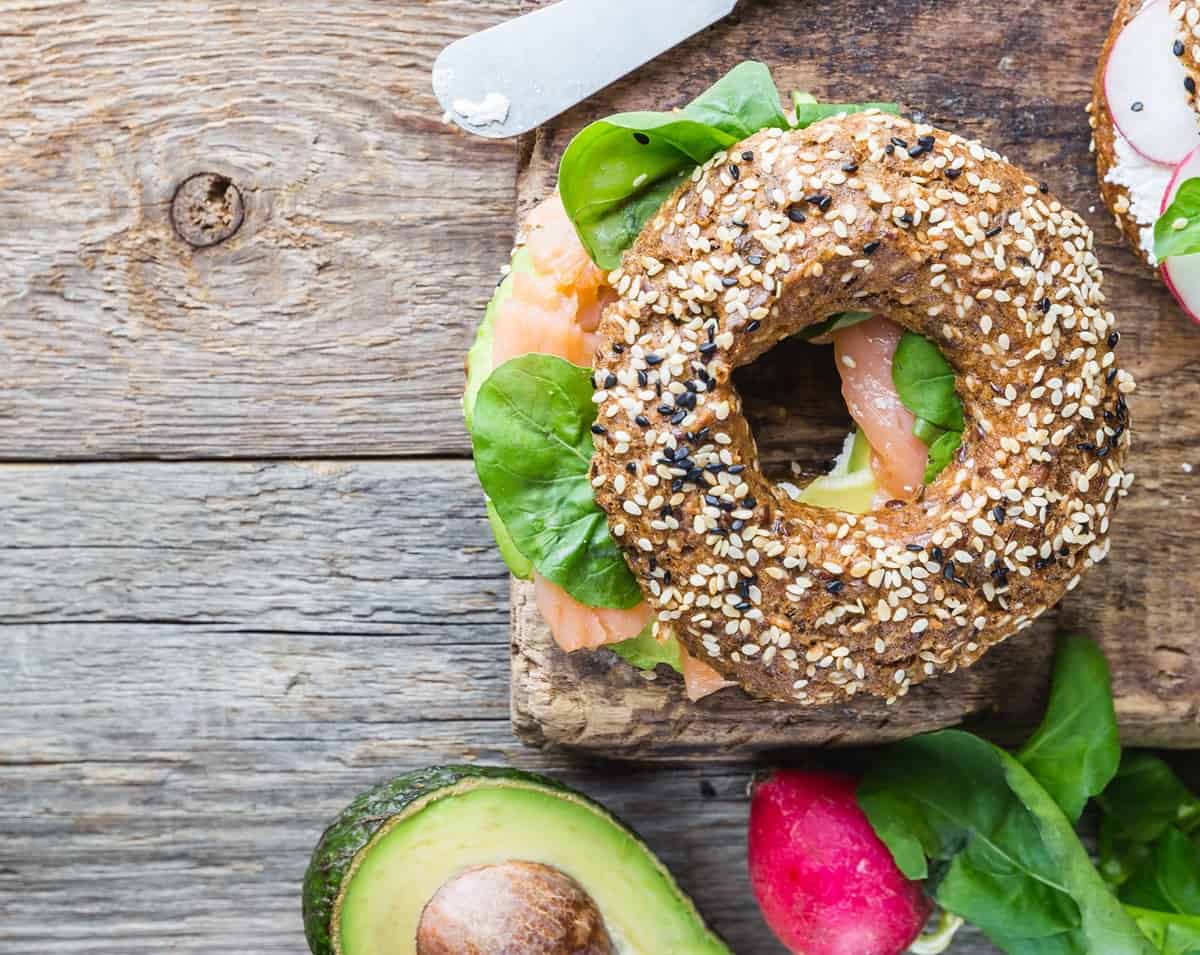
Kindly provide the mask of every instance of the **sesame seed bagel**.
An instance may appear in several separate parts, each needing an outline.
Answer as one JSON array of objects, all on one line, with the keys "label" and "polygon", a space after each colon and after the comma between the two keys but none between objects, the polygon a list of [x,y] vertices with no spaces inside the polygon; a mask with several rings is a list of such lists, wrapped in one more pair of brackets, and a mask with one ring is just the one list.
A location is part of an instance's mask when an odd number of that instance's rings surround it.
[{"label": "sesame seed bagel", "polygon": [[[935,673],[971,664],[991,646],[1031,623],[1107,553],[1110,516],[1131,479],[1123,470],[1129,439],[1126,399],[1134,381],[1114,365],[1117,340],[1088,226],[997,154],[945,131],[876,112],[826,120],[801,131],[764,130],[698,168],[646,226],[611,279],[620,297],[604,314],[594,369],[598,415],[592,471],[596,497],[660,621],[674,630],[690,651],[757,697],[825,704],[863,692],[893,700]],[[956,459],[911,503],[893,501],[863,517],[799,504],[765,478],[731,375],[788,336],[842,311],[875,311],[935,342],[955,370],[968,424]]]},{"label": "sesame seed bagel", "polygon": [[[1104,82],[1110,56],[1118,38],[1127,25],[1142,9],[1146,0],[1119,0],[1108,35],[1100,56],[1093,82],[1093,98],[1088,108],[1100,190],[1106,205],[1130,246],[1148,267],[1154,268],[1154,262],[1142,243],[1142,231],[1146,226],[1133,212],[1130,193],[1124,185],[1109,180],[1110,173],[1118,163],[1115,141],[1119,134],[1113,122]],[[1182,46],[1182,61],[1192,76],[1200,83],[1200,0],[1172,0],[1172,14],[1180,23],[1179,40]],[[1200,104],[1192,94],[1192,105],[1200,112]]]}]

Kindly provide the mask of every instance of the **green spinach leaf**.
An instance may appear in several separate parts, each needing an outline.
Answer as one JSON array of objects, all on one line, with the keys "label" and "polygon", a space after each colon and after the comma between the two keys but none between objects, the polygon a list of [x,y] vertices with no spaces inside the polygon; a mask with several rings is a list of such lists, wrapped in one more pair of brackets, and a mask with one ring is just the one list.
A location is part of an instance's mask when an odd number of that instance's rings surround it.
[{"label": "green spinach leaf", "polygon": [[475,404],[472,437],[476,469],[481,483],[518,550],[531,561],[538,572],[590,607],[632,608],[643,599],[640,588],[610,534],[605,514],[595,502],[588,472],[594,449],[590,429],[596,415],[590,371],[550,355],[530,354],[515,358],[498,367],[480,387]]},{"label": "green spinach leaf", "polygon": [[793,101],[795,116],[795,126],[802,129],[822,120],[836,116],[864,112],[872,109],[894,114],[899,114],[899,106],[895,103],[874,103],[852,104],[820,103],[810,94],[801,92],[793,92]]},{"label": "green spinach leaf", "polygon": [[933,343],[913,332],[906,332],[902,337],[893,357],[893,379],[902,402],[913,413],[940,427],[950,431],[962,431],[964,426],[963,405],[956,392],[954,371]]},{"label": "green spinach leaf", "polygon": [[681,673],[683,669],[682,648],[677,638],[672,636],[665,640],[658,640],[654,634],[654,625],[652,621],[634,638],[612,645],[611,649],[636,668],[643,670],[652,670],[660,664],[664,664]]},{"label": "green spinach leaf", "polygon": [[1064,636],[1059,642],[1048,709],[1040,726],[1018,754],[1018,759],[1041,784],[1072,822],[1077,822],[1088,800],[1103,791],[1117,772],[1121,754],[1108,665],[1103,654],[1094,642],[1078,636]]},{"label": "green spinach leaf", "polygon": [[[962,437],[962,431],[943,431],[929,446],[929,456],[923,481],[927,484],[933,481],[951,462],[954,454],[961,445]],[[925,420],[918,418],[918,425]]]},{"label": "green spinach leaf", "polygon": [[889,748],[868,773],[859,789],[859,802],[905,874],[912,879],[930,877],[929,887],[941,907],[977,925],[1011,955],[1090,955],[1152,955],[1153,950],[1094,869],[1073,828],[1056,803],[1017,760],[983,740],[961,731],[945,731],[914,738]]},{"label": "green spinach leaf", "polygon": [[1157,841],[1119,890],[1119,899],[1128,905],[1171,913],[1200,916],[1200,848],[1177,828],[1170,827]]},{"label": "green spinach leaf", "polygon": [[690,174],[692,168],[764,127],[789,127],[767,67],[751,60],[737,66],[681,111],[622,113],[591,123],[572,140],[560,161],[559,186],[564,206],[591,258],[604,269],[616,268],[624,251],[671,192]]},{"label": "green spinach leaf", "polygon": [[1101,872],[1112,885],[1121,886],[1153,854],[1153,845],[1173,827],[1186,834],[1200,833],[1200,798],[1192,794],[1163,759],[1148,753],[1135,751],[1124,754],[1116,776],[1097,800],[1104,813],[1100,835]]},{"label": "green spinach leaf", "polygon": [[1155,256],[1160,263],[1167,258],[1200,253],[1200,178],[1192,178],[1184,182],[1172,203],[1156,222],[1154,230],[1155,246]]},{"label": "green spinach leaf", "polygon": [[1127,911],[1143,933],[1155,946],[1160,955],[1200,955],[1200,918],[1132,907],[1127,907]]}]

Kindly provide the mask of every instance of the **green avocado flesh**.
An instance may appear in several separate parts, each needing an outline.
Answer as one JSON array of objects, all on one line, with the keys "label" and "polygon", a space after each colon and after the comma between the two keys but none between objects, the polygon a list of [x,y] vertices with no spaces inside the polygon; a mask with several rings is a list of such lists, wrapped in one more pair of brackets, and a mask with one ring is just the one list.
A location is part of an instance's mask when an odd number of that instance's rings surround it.
[{"label": "green avocado flesh", "polygon": [[729,951],[710,930],[660,862],[638,837],[597,804],[547,779],[515,771],[469,767],[445,767],[410,774],[360,797],[330,828],[315,852],[305,883],[305,917],[310,947],[316,955],[414,955],[417,928],[425,906],[443,884],[470,866],[517,860],[550,865],[574,879],[593,898],[620,955],[729,955]]},{"label": "green avocado flesh", "polygon": [[[500,307],[512,294],[513,278],[516,273],[533,271],[532,257],[527,248],[521,247],[514,252],[509,273],[498,286],[488,305],[467,358],[467,381],[462,402],[464,417],[468,431],[472,428],[474,406],[479,390],[491,372],[495,319]],[[512,574],[521,579],[527,579],[532,575],[533,565],[517,548],[494,506],[487,501],[487,517],[502,557]]]}]

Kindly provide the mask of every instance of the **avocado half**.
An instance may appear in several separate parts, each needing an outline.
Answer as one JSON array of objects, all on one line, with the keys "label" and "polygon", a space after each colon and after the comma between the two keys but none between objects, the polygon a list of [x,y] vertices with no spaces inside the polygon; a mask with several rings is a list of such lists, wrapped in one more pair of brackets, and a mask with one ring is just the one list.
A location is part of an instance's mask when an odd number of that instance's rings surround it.
[{"label": "avocado half", "polygon": [[465,871],[501,863],[534,863],[563,874],[591,897],[617,955],[730,955],[729,949],[713,933],[664,866],[636,834],[594,801],[545,777],[503,768],[448,766],[420,770],[382,784],[356,798],[326,830],[314,852],[303,883],[303,912],[307,939],[313,955],[417,955],[417,931],[430,900]]}]

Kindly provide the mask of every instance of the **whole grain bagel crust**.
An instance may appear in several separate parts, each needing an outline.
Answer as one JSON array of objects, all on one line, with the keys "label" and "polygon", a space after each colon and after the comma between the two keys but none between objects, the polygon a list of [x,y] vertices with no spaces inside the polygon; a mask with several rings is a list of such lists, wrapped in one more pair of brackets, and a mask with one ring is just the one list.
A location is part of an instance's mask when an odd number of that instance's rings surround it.
[{"label": "whole grain bagel crust", "polygon": [[[802,131],[764,130],[707,162],[665,202],[610,278],[620,297],[603,317],[594,376],[598,414],[592,471],[596,497],[660,621],[696,655],[756,695],[806,704],[827,703],[866,691],[893,701],[928,676],[975,662],[989,647],[1026,627],[1108,552],[1109,521],[1132,476],[1125,473],[1132,378],[1115,366],[1116,335],[1090,233],[1084,222],[997,154],[945,131],[876,112],[826,120]],[[934,341],[954,368],[968,423],[962,447],[949,467],[911,504],[896,501],[863,517],[799,504],[761,476],[753,438],[730,374],[806,326],[850,310],[878,312]]]}]

